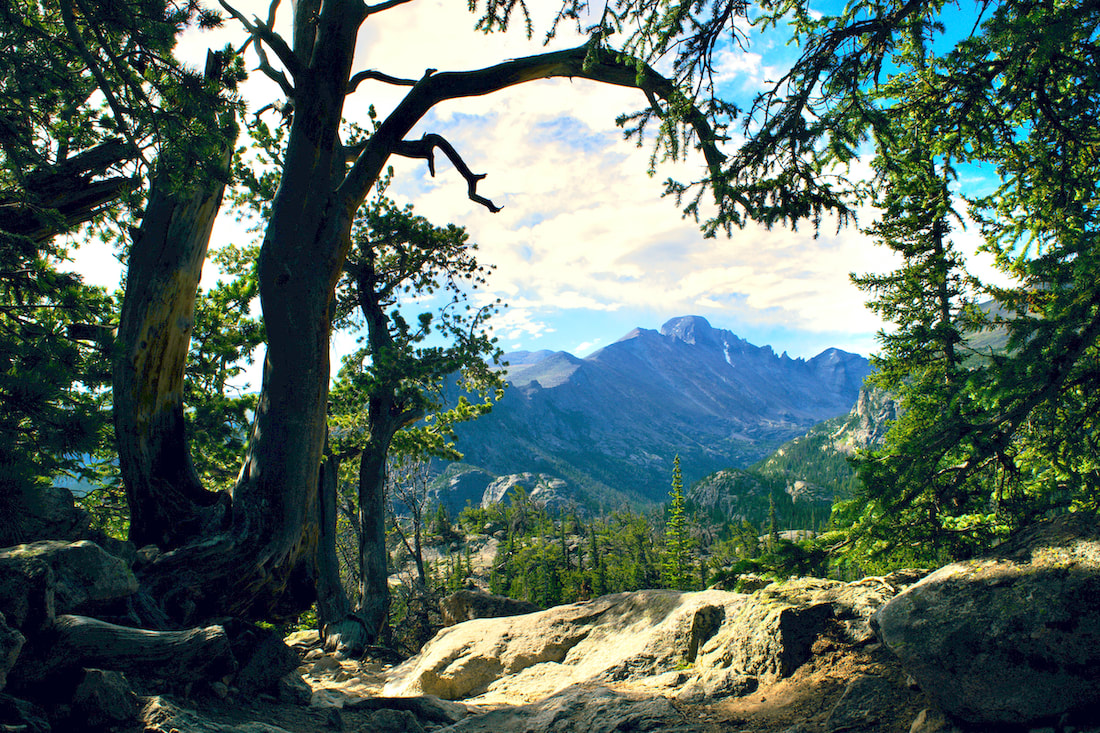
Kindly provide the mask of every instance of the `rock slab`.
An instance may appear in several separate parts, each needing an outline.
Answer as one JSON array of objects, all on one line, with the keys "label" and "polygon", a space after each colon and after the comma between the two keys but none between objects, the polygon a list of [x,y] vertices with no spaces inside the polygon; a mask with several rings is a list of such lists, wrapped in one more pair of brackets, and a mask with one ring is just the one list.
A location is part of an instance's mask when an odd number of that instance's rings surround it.
[{"label": "rock slab", "polygon": [[468,718],[436,733],[619,733],[623,731],[642,733],[649,731],[664,733],[702,733],[706,729],[699,724],[689,720],[665,697],[634,698],[601,686],[583,684],[572,686],[536,703],[521,706],[504,708]]},{"label": "rock slab", "polygon": [[905,669],[944,711],[968,723],[983,725],[1024,724],[1074,712],[1100,709],[1100,518],[1079,512],[1034,526],[987,557],[945,566],[900,594],[877,611],[872,622],[883,642],[899,657]]},{"label": "rock slab", "polygon": [[788,676],[810,657],[812,643],[832,624],[837,624],[857,643],[872,638],[867,621],[873,611],[895,592],[887,583],[851,583],[805,578],[774,584],[751,595],[714,590],[684,593],[670,590],[648,590],[617,594],[521,616],[476,619],[445,628],[415,656],[393,670],[385,689],[386,696],[433,695],[452,700],[476,698],[478,704],[523,704],[540,700],[579,683],[597,683],[663,694],[685,693],[683,699],[728,697],[746,694],[758,686]]}]

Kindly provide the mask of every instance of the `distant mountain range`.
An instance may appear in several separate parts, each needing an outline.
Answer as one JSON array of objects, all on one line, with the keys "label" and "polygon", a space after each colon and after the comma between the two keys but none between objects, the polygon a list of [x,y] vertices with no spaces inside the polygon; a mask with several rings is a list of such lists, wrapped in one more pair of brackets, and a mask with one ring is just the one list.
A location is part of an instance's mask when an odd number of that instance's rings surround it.
[{"label": "distant mountain range", "polygon": [[[782,527],[820,528],[825,522],[834,499],[851,497],[858,487],[858,480],[849,459],[857,450],[875,448],[881,444],[890,425],[901,413],[901,404],[895,397],[877,388],[863,387],[851,412],[822,422],[781,446],[771,455],[746,469],[730,468],[705,477],[690,487],[687,498],[694,507],[719,524],[734,519],[745,519],[759,526],[769,514],[770,498],[775,500]],[[990,325],[984,329],[968,333],[965,346],[970,364],[978,365],[992,354],[1004,353],[1008,343],[1008,331],[1004,323],[1013,315],[992,301],[978,304],[990,316]]]},{"label": "distant mountain range", "polygon": [[849,413],[871,368],[865,357],[831,348],[808,360],[776,354],[770,346],[756,347],[727,330],[716,329],[700,316],[685,316],[669,320],[659,331],[639,328],[583,359],[564,352],[519,352],[507,355],[509,389],[490,415],[458,428],[458,447],[465,455],[462,463],[449,467],[441,478],[441,498],[452,507],[502,500],[517,484],[550,504],[573,503],[592,509],[665,501],[670,486],[673,457],[680,454],[685,485],[721,469],[749,466],[821,421]]}]

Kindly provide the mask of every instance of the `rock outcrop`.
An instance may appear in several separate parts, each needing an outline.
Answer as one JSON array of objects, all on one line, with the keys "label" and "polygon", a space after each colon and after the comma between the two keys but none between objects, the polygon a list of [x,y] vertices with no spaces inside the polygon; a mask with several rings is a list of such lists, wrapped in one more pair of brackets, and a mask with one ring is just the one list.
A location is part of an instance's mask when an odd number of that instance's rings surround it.
[{"label": "rock outcrop", "polygon": [[947,565],[894,598],[876,613],[873,621],[881,638],[925,691],[946,712],[970,723],[989,725],[1027,723],[1100,707],[1100,519],[1083,513],[1066,516],[1035,526],[988,557]]},{"label": "rock outcrop", "polygon": [[474,620],[442,630],[419,654],[393,670],[385,693],[392,695],[433,694],[446,699],[475,698],[476,702],[525,703],[551,696],[575,684],[598,682],[628,686],[636,690],[666,691],[670,684],[711,697],[735,695],[789,675],[809,658],[812,642],[832,623],[857,644],[873,639],[867,622],[872,612],[896,591],[887,582],[847,584],[828,580],[801,579],[773,585],[752,595],[715,590],[687,593],[661,589],[618,594],[518,617]]},{"label": "rock outcrop", "polygon": [[93,613],[111,602],[130,596],[138,590],[137,580],[126,561],[108,553],[95,543],[85,540],[72,542],[57,540],[44,540],[0,550],[0,565],[33,567],[39,559],[51,568],[53,581],[54,610],[56,614]]},{"label": "rock outcrop", "polygon": [[661,696],[638,699],[598,685],[578,683],[540,701],[521,706],[504,708],[468,718],[445,729],[446,733],[511,733],[518,730],[527,733],[606,733],[659,731],[663,733],[702,733],[708,729],[696,721],[692,721],[675,707],[669,699]]}]

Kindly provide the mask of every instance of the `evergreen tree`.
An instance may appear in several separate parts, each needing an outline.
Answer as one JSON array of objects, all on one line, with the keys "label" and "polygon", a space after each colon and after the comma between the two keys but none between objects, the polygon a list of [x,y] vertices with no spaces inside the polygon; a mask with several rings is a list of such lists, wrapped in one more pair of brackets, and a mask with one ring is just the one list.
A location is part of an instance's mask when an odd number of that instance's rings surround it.
[{"label": "evergreen tree", "polygon": [[674,459],[671,489],[664,534],[665,549],[662,567],[662,580],[666,587],[682,590],[691,590],[693,585],[694,566],[692,550],[693,545],[689,531],[689,519],[686,509],[679,454]]}]

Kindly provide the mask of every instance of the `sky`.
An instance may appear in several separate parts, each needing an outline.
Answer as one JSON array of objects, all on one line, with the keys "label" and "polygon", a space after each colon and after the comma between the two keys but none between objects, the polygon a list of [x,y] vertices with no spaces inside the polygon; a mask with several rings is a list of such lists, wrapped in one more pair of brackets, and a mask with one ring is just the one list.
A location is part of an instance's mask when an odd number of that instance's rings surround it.
[{"label": "sky", "polygon": [[[867,355],[875,350],[875,333],[884,325],[863,305],[864,297],[850,282],[848,274],[891,270],[892,257],[852,227],[838,232],[827,222],[816,236],[811,225],[797,229],[750,227],[706,240],[693,221],[684,219],[673,200],[660,197],[665,176],[691,178],[701,165],[699,158],[659,168],[655,177],[646,175],[650,150],[623,139],[614,118],[645,103],[640,93],[580,80],[552,80],[526,84],[488,96],[440,104],[413,132],[412,139],[427,131],[442,134],[454,145],[474,172],[487,174],[477,191],[504,208],[495,215],[467,198],[465,181],[441,155],[432,179],[423,161],[393,159],[396,177],[388,194],[437,224],[454,223],[466,227],[483,263],[496,266],[482,299],[501,298],[507,306],[495,320],[494,331],[505,351],[563,350],[582,357],[639,327],[657,329],[669,318],[697,314],[755,344],[808,359],[830,346]],[[466,71],[512,58],[579,44],[577,37],[566,34],[545,48],[540,41],[555,6],[553,0],[531,2],[536,24],[534,40],[528,41],[519,28],[504,34],[485,35],[473,29],[475,19],[461,0],[416,0],[371,17],[361,31],[354,71],[373,68],[399,77],[418,78],[426,68]],[[747,50],[727,51],[718,57],[724,93],[743,100],[781,73],[793,50],[768,39],[756,39]],[[366,124],[369,104],[383,115],[397,104],[402,89],[367,82],[347,102],[345,117]],[[178,55],[199,67],[208,47],[240,42],[242,36],[232,19],[221,32],[186,35]],[[102,253],[86,247],[76,258],[87,279],[113,286],[119,277]],[[212,245],[247,242],[253,237],[226,212],[215,227]],[[276,98],[276,88],[256,72],[243,91],[253,112]],[[267,15],[267,1],[241,0],[235,6],[248,15]],[[351,348],[348,336],[334,341],[335,356]],[[204,284],[217,277],[208,264]]]}]

